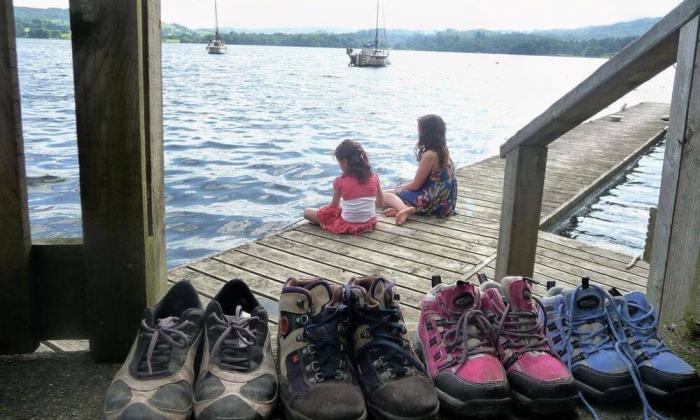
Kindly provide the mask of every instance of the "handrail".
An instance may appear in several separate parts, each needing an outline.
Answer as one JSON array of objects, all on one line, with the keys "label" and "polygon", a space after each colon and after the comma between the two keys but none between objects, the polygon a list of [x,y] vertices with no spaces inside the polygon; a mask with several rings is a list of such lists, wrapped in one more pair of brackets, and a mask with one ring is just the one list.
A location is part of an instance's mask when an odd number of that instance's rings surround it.
[{"label": "handrail", "polygon": [[589,77],[565,95],[514,135],[501,146],[500,154],[504,159],[508,153],[519,146],[546,146],[564,134],[671,65],[676,61],[680,28],[700,12],[700,0],[685,0],[643,35],[605,63]]}]

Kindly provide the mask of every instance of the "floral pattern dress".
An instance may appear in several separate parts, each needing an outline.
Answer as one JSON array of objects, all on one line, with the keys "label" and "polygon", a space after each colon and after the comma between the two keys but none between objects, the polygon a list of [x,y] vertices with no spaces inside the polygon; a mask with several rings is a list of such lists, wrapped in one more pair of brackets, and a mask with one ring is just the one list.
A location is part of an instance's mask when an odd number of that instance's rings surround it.
[{"label": "floral pattern dress", "polygon": [[423,216],[447,217],[456,213],[457,191],[457,181],[453,162],[450,160],[444,168],[436,171],[432,171],[420,189],[415,191],[400,189],[396,192],[403,202],[416,208],[416,214]]}]

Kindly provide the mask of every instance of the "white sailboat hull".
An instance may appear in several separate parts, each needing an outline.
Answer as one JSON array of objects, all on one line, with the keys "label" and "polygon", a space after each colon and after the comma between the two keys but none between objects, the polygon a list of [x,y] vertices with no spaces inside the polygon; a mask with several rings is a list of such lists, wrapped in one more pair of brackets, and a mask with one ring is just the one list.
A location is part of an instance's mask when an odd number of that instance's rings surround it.
[{"label": "white sailboat hull", "polygon": [[211,46],[207,46],[207,52],[210,54],[225,54],[226,52],[226,47],[225,45],[217,46],[213,46],[209,45]]},{"label": "white sailboat hull", "polygon": [[358,53],[349,48],[347,52],[350,58],[349,66],[362,67],[384,67],[390,64],[389,59],[389,51],[369,48],[364,48]]}]

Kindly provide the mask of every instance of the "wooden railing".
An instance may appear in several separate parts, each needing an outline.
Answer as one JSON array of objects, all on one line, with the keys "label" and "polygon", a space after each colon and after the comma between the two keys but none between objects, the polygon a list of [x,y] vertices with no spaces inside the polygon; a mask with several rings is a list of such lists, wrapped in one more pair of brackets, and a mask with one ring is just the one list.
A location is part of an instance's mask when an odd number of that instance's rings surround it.
[{"label": "wooden railing", "polygon": [[646,33],[604,64],[595,72],[522,129],[500,147],[501,156],[506,159],[500,229],[495,278],[500,279],[507,275],[533,276],[547,159],[547,145],[668,67],[677,62],[665,159],[648,290],[649,297],[660,307],[661,319],[670,325],[685,321],[692,323],[700,270],[700,190],[695,180],[700,179],[700,74],[700,60],[697,56],[699,0],[685,0]]}]

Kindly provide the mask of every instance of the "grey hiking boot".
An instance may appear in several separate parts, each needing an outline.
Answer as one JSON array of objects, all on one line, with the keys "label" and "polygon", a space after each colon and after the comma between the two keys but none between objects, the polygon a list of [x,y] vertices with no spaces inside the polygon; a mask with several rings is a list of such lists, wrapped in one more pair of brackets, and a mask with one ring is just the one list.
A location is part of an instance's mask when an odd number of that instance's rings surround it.
[{"label": "grey hiking boot", "polygon": [[394,283],[377,276],[352,278],[349,284],[352,297],[351,302],[353,317],[353,340],[354,358],[360,382],[365,395],[366,405],[375,418],[385,420],[396,420],[400,419],[417,420],[437,419],[439,412],[439,404],[437,394],[431,380],[427,375],[424,367],[412,349],[399,304],[400,298]]},{"label": "grey hiking boot", "polygon": [[167,294],[152,308],[146,309],[135,341],[125,362],[115,376],[106,393],[104,411],[106,419],[167,419],[176,420],[189,418],[192,410],[192,388],[194,381],[194,363],[200,340],[202,325],[202,310],[200,301],[195,290],[188,281],[180,281],[171,287]]},{"label": "grey hiking boot", "polygon": [[290,278],[284,287],[279,302],[280,314],[278,336],[278,352],[280,397],[288,420],[362,420],[367,418],[363,395],[357,383],[348,352],[347,334],[350,328],[350,317],[345,288],[322,279],[302,280]]},{"label": "grey hiking boot", "polygon": [[201,367],[195,389],[195,417],[202,420],[225,419],[252,420],[268,418],[274,407],[277,396],[277,380],[268,330],[268,314],[241,279],[235,279],[228,282],[208,305],[205,312],[205,329]]}]

